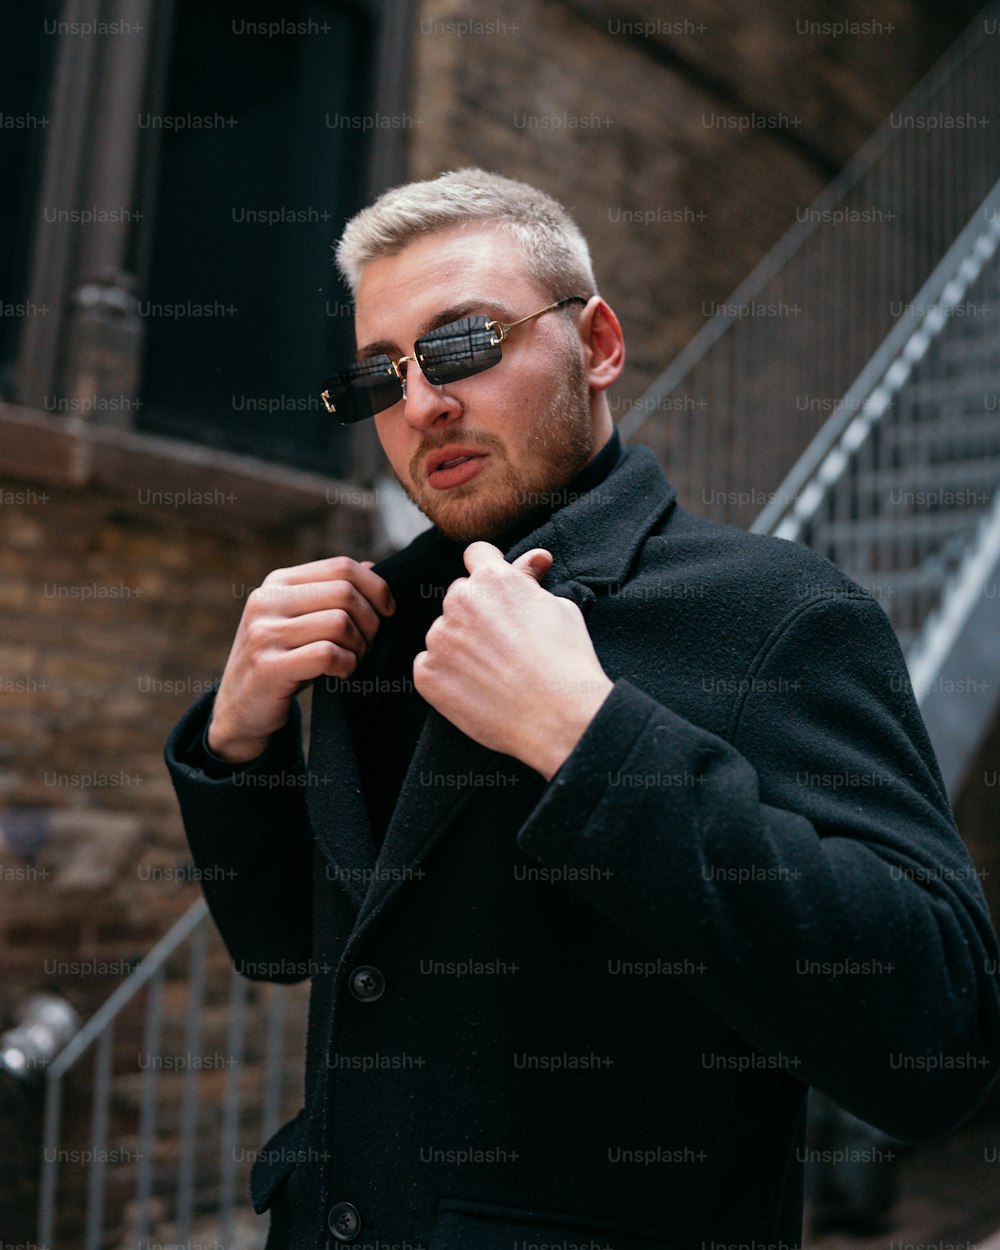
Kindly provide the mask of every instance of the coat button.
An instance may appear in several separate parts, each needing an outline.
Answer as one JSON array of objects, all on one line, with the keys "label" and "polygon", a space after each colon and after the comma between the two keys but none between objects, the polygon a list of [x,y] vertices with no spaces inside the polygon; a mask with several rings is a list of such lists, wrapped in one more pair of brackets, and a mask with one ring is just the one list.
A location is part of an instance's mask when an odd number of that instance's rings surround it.
[{"label": "coat button", "polygon": [[360,1216],[355,1206],[348,1202],[340,1202],[331,1207],[328,1218],[328,1225],[333,1237],[340,1241],[345,1242],[353,1241],[358,1235],[361,1229],[361,1221]]},{"label": "coat button", "polygon": [[385,977],[378,968],[368,965],[361,965],[350,974],[349,987],[352,994],[356,999],[365,1002],[373,1001],[381,997],[385,989]]}]

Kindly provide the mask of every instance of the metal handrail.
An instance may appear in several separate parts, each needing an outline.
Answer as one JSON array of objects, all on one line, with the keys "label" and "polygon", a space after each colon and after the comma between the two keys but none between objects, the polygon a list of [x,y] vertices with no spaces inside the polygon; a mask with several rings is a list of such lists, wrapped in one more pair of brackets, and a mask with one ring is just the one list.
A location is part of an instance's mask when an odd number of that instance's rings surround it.
[{"label": "metal handrail", "polygon": [[[154,1147],[158,1140],[158,1082],[164,1018],[163,1001],[168,962],[188,945],[187,1000],[184,1041],[188,1058],[180,1090],[174,1239],[184,1245],[190,1240],[196,1212],[196,1195],[203,1178],[196,1173],[196,1144],[200,1106],[198,1066],[189,1060],[199,1052],[208,980],[207,953],[209,940],[218,940],[204,897],[197,899],[53,1059],[45,1071],[43,1146],[38,1209],[38,1245],[55,1250],[62,1113],[65,1079],[87,1052],[95,1047],[95,1068],[90,1113],[90,1144],[83,1229],[84,1250],[101,1250],[105,1228],[105,1162],[111,1127],[110,1113],[116,1078],[114,1070],[114,1025],[144,990],[148,990],[142,1034],[147,1062],[141,1074],[138,1107],[135,1231],[140,1245],[148,1242],[153,1228]],[[246,1057],[250,983],[230,964],[226,1052],[227,1067],[221,1125],[217,1207],[225,1246],[234,1245],[238,1174],[235,1144],[246,1099],[241,1078]],[[270,1137],[286,1107],[282,1098],[286,1035],[286,985],[269,985],[263,1032],[263,1086],[260,1102],[262,1132]],[[243,1237],[238,1250],[249,1250]]]},{"label": "metal handrail", "polygon": [[[114,991],[109,998],[53,1059],[46,1069],[43,1132],[43,1153],[38,1218],[39,1243],[47,1249],[53,1244],[62,1099],[62,1078],[96,1040],[103,1043],[98,1060],[98,1089],[95,1093],[95,1104],[106,1109],[108,1096],[111,1026],[118,1015],[163,968],[167,960],[207,916],[207,903],[200,897]],[[96,1245],[95,1222],[97,1231],[101,1225],[94,1215],[100,1212],[103,1165],[100,1161],[100,1151],[95,1151],[95,1163],[88,1195],[87,1246]],[[158,1008],[159,994],[154,997]]]},{"label": "metal handrail", "polygon": [[[860,146],[834,179],[827,183],[812,203],[805,221],[798,221],[754,267],[734,290],[725,305],[745,306],[753,301],[815,234],[823,222],[825,214],[836,209],[869,173],[899,132],[887,121],[878,127]],[[919,114],[924,104],[949,81],[983,37],[979,27],[990,10],[1000,11],[1000,7],[992,3],[957,39],[948,53],[935,64],[901,101],[894,113],[912,117]],[[668,365],[649,389],[647,395],[672,393],[733,322],[732,313],[715,314]],[[634,434],[643,421],[633,411],[619,422],[619,434],[625,441]]]},{"label": "metal handrail", "polygon": [[949,250],[846,393],[832,415],[811,442],[752,525],[752,531],[797,540],[823,497],[846,466],[849,454],[859,446],[869,426],[886,412],[893,396],[910,377],[910,366],[922,357],[932,339],[941,332],[950,314],[963,300],[1000,242],[1000,183],[999,179]]},{"label": "metal handrail", "polygon": [[936,751],[942,778],[953,800],[962,789],[970,762],[1000,707],[1000,659],[995,646],[1000,624],[1000,468],[1000,394],[1000,180],[907,310],[751,528],[808,545],[832,560],[883,601],[903,645],[913,693]]},{"label": "metal handrail", "polygon": [[[955,241],[955,237],[1000,176],[1000,152],[993,133],[1000,124],[1000,48],[986,30],[1000,12],[1000,0],[992,0],[983,11],[736,290],[721,306],[617,425],[623,441],[644,440],[657,452],[686,507],[721,520],[749,527],[899,318],[892,301],[908,305]],[[955,116],[969,125],[942,131],[943,119]]]},{"label": "metal handrail", "polygon": [[46,1069],[46,1084],[55,1084],[88,1047],[104,1033],[108,1025],[149,981],[208,914],[207,901],[202,897],[193,903],[168,932],[148,953],[111,995],[98,1011],[86,1022]]}]

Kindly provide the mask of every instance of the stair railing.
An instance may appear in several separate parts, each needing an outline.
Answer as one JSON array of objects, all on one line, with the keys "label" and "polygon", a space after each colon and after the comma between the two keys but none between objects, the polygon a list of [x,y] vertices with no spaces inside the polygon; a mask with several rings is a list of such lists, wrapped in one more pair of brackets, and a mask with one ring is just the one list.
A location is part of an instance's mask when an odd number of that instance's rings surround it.
[{"label": "stair railing", "polygon": [[[249,1153],[236,1147],[246,1136],[245,1120],[251,1115],[260,1126],[251,1130],[254,1141],[266,1140],[278,1127],[284,1112],[287,986],[258,986],[260,1034],[248,1030],[250,983],[228,963],[225,1048],[216,1064],[201,1054],[211,977],[208,964],[209,942],[220,944],[203,898],[193,904],[46,1068],[37,1243],[46,1250],[58,1250],[59,1245],[82,1245],[84,1250],[103,1250],[110,1230],[127,1222],[130,1240],[139,1246],[153,1244],[155,1214],[168,1222],[173,1244],[189,1245],[198,1214],[198,1192],[210,1186],[213,1227],[222,1246],[251,1250],[245,1233],[236,1238],[235,1219],[240,1208],[245,1208]],[[92,1047],[94,1063],[89,1110],[89,1141],[83,1148],[75,1137],[72,1150],[62,1147],[67,1079]],[[180,963],[178,979],[186,988],[181,1057],[164,1053],[164,1026],[182,1023],[165,1016],[164,999],[170,971]],[[66,1227],[76,1216],[72,1203],[59,1201],[60,1163],[69,1159],[87,1169],[82,1229]],[[129,1213],[119,1194],[117,1211],[108,1216],[106,1197],[109,1163],[122,1156],[122,1142],[134,1144],[135,1150],[126,1150],[130,1185],[134,1173],[134,1200]],[[160,1123],[162,1074],[182,1068],[178,1123],[165,1129]],[[127,1018],[131,1032],[140,1031],[143,1047],[139,1064],[116,1064],[115,1027]],[[201,1097],[201,1072],[220,1066],[225,1069],[219,1116]],[[245,1065],[249,1040],[262,1049],[262,1089],[246,1090]],[[199,1168],[198,1141],[204,1137],[206,1111],[211,1115],[211,1172]],[[138,1106],[126,1129],[122,1125],[123,1082],[130,1082],[129,1095]],[[171,1143],[168,1161],[157,1166],[165,1143]],[[262,1227],[249,1235],[263,1236]]]},{"label": "stair railing", "polygon": [[910,304],[1000,175],[1000,41],[995,37],[1000,4],[993,0],[811,205],[799,211],[794,225],[618,423],[623,440],[645,441],[658,455],[684,504],[700,514],[747,527],[769,503],[787,504],[781,483]]}]

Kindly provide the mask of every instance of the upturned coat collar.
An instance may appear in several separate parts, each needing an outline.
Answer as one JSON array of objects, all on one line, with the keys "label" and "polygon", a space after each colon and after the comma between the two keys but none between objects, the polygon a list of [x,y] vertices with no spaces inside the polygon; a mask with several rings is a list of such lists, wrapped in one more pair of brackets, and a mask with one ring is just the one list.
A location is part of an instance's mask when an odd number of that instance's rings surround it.
[{"label": "upturned coat collar", "polygon": [[[591,587],[614,585],[623,581],[648,533],[676,501],[676,491],[666,479],[653,453],[643,445],[627,446],[622,459],[603,481],[562,506],[504,552],[509,563],[532,548],[543,547],[551,552],[555,562],[540,583],[554,594],[567,583],[578,582]],[[385,558],[373,567],[397,597],[404,598],[418,584],[435,549],[446,541],[434,525],[417,536],[407,547]]]},{"label": "upturned coat collar", "polygon": [[[471,779],[503,767],[504,755],[470,739],[436,710],[430,707],[381,846],[376,851],[341,698],[334,693],[327,696],[324,734],[314,741],[313,767],[338,775],[341,785],[315,794],[315,832],[326,857],[338,868],[337,876],[359,909],[354,938],[360,939],[405,881],[419,875],[419,865],[477,791]],[[561,507],[504,553],[509,563],[535,546],[549,550],[555,559],[540,584],[551,593],[572,599],[587,618],[596,588],[623,583],[647,535],[675,504],[676,495],[651,451],[642,445],[630,447],[604,481]],[[417,536],[406,548],[375,564],[374,571],[385,578],[398,602],[413,595],[442,536],[434,527]],[[419,781],[424,774],[451,774],[456,784],[428,787]]]}]

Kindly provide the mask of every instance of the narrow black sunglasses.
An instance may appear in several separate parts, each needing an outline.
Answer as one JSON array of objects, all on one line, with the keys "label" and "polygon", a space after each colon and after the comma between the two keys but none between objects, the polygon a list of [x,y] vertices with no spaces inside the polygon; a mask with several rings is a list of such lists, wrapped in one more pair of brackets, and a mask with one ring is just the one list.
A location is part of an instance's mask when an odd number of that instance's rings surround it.
[{"label": "narrow black sunglasses", "polygon": [[427,380],[434,384],[448,383],[472,376],[498,364],[502,358],[501,345],[512,329],[543,314],[574,302],[587,303],[587,297],[572,294],[511,324],[492,320],[485,315],[469,316],[433,329],[414,343],[414,356],[404,356],[395,361],[386,354],[373,355],[346,367],[327,380],[321,398],[328,412],[336,415],[341,424],[348,424],[368,418],[406,398],[406,363],[416,361]]}]

